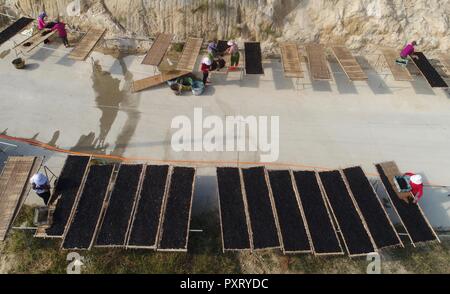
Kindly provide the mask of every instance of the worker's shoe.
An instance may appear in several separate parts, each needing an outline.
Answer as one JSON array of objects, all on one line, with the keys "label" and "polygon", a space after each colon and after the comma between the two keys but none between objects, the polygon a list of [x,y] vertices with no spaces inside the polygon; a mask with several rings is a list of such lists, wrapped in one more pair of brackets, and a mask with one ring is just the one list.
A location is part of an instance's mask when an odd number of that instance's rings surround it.
[{"label": "worker's shoe", "polygon": [[396,63],[400,65],[405,66],[408,64],[408,60],[406,59],[398,59],[397,58]]}]

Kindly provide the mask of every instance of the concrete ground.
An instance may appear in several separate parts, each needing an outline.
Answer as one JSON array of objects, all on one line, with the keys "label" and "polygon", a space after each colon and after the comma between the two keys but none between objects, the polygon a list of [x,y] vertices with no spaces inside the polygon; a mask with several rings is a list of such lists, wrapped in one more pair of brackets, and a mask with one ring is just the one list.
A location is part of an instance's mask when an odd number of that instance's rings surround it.
[{"label": "concrete ground", "polygon": [[[28,66],[25,70],[15,70],[10,62],[15,58],[12,40],[0,46],[0,133],[13,137],[30,138],[64,150],[120,156],[143,162],[168,162],[199,166],[199,197],[212,204],[215,196],[214,165],[247,163],[257,165],[260,158],[258,152],[174,152],[170,143],[172,135],[176,130],[170,128],[173,117],[181,115],[193,117],[194,108],[202,107],[204,116],[215,115],[222,117],[229,115],[280,116],[280,156],[277,162],[267,166],[272,168],[317,169],[330,169],[359,165],[372,177],[377,176],[373,163],[395,160],[402,171],[415,171],[424,175],[427,186],[421,205],[434,227],[441,229],[450,229],[450,148],[450,94],[446,90],[430,88],[424,77],[416,76],[414,82],[395,82],[386,67],[377,63],[377,56],[368,56],[370,63],[362,59],[369,82],[349,82],[335,61],[330,59],[334,80],[330,82],[311,82],[308,77],[299,81],[284,78],[279,60],[266,60],[264,76],[245,76],[241,81],[238,73],[212,76],[213,84],[202,97],[189,94],[175,97],[166,85],[136,94],[130,92],[130,81],[153,75],[154,68],[140,64],[144,56],[129,56],[119,59],[96,52],[86,62],[77,62],[66,58],[71,49],[64,48],[58,41],[36,48],[26,59]],[[48,164],[56,170],[61,169],[65,154],[56,154],[50,157]],[[18,35],[13,40],[17,42],[25,37]],[[201,139],[193,137],[193,141]]]}]

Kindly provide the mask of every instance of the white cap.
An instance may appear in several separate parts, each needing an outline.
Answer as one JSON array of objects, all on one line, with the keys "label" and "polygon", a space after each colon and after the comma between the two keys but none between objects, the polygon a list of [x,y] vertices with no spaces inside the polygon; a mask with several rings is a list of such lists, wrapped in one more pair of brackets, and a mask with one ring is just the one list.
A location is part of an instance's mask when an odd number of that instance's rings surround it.
[{"label": "white cap", "polygon": [[229,40],[227,43],[228,46],[231,46],[235,44],[235,41],[233,40]]},{"label": "white cap", "polygon": [[31,182],[34,182],[36,185],[41,186],[46,184],[48,180],[48,179],[45,175],[41,173],[37,173],[31,178]]},{"label": "white cap", "polygon": [[208,66],[212,65],[212,60],[208,57],[204,57],[202,61],[202,63],[208,65]]},{"label": "white cap", "polygon": [[422,178],[422,176],[420,175],[414,175],[410,177],[410,180],[413,184],[420,185],[423,183]]}]

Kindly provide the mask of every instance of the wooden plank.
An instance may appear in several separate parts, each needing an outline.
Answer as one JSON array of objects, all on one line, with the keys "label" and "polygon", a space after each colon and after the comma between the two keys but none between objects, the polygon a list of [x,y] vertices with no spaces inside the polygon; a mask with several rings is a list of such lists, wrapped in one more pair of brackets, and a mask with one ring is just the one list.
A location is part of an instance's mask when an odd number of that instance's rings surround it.
[{"label": "wooden plank", "polygon": [[190,72],[184,71],[175,70],[173,71],[167,72],[139,80],[135,81],[133,81],[133,85],[132,90],[134,93],[137,92],[150,88],[157,86],[163,83],[176,78],[180,77],[189,73]]},{"label": "wooden plank", "polygon": [[301,59],[298,46],[296,43],[287,42],[280,45],[282,61],[285,77],[298,78],[303,78],[304,74],[301,65]]},{"label": "wooden plank", "polygon": [[106,29],[99,29],[91,28],[76,46],[68,56],[71,59],[75,60],[84,61],[88,56],[105,33]]},{"label": "wooden plank", "polygon": [[21,199],[27,186],[30,175],[30,173],[36,159],[35,157],[9,157],[5,166],[0,176],[0,241],[4,241],[9,230],[16,213],[18,210],[17,206],[21,203]]},{"label": "wooden plank", "polygon": [[441,64],[443,65],[447,74],[450,75],[450,55],[442,53],[439,55]]},{"label": "wooden plank", "polygon": [[[28,53],[36,47],[47,39],[48,39],[56,33],[56,31],[44,30],[46,31],[39,31],[19,44],[14,48],[16,48],[22,52],[23,54]],[[49,32],[49,33],[43,36],[42,34],[45,32]],[[25,44],[29,44],[29,46],[25,46]]]},{"label": "wooden plank", "polygon": [[324,46],[320,44],[309,44],[305,46],[307,54],[309,64],[309,68],[312,80],[331,80],[331,74],[327,62],[325,50]]},{"label": "wooden plank", "polygon": [[386,162],[379,165],[383,168],[383,169],[388,179],[390,184],[394,189],[397,193],[396,193],[398,197],[399,198],[405,201],[408,201],[411,196],[412,198],[412,194],[409,192],[398,192],[395,185],[394,178],[397,176],[402,176],[402,175],[397,166],[395,162]]},{"label": "wooden plank", "polygon": [[349,49],[344,46],[334,46],[331,48],[336,58],[340,64],[346,74],[351,81],[361,81],[368,80],[368,76],[366,75],[354,56],[351,53]]},{"label": "wooden plank", "polygon": [[177,65],[177,70],[182,71],[186,71],[191,72],[193,71],[203,42],[203,38],[195,38],[189,37],[183,49],[183,51]]},{"label": "wooden plank", "polygon": [[384,48],[380,49],[393,76],[396,81],[413,81],[413,79],[407,68],[397,64],[395,60],[399,58],[399,51],[398,53],[395,49],[389,48]]},{"label": "wooden plank", "polygon": [[[21,208],[24,204],[28,195],[32,188],[31,182],[27,181],[22,194],[19,200],[19,204],[17,206],[12,223],[14,223],[15,219],[16,219]],[[33,165],[30,171],[30,177],[35,174],[41,169],[44,158],[42,157],[36,157],[34,161]]]},{"label": "wooden plank", "polygon": [[156,39],[152,45],[146,56],[142,62],[142,64],[148,65],[159,66],[167,51],[170,45],[173,38],[173,34],[166,34],[162,33],[158,35]]}]

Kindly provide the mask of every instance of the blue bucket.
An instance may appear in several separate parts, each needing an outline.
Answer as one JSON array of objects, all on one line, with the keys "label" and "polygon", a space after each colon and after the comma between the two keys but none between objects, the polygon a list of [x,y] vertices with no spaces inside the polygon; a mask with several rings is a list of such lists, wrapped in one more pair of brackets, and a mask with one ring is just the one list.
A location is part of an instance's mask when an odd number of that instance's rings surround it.
[{"label": "blue bucket", "polygon": [[204,83],[201,81],[193,81],[192,86],[192,92],[195,96],[199,96],[199,95],[203,94],[205,87]]}]

